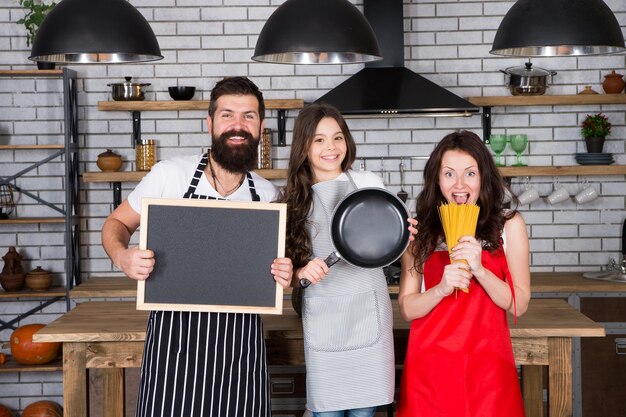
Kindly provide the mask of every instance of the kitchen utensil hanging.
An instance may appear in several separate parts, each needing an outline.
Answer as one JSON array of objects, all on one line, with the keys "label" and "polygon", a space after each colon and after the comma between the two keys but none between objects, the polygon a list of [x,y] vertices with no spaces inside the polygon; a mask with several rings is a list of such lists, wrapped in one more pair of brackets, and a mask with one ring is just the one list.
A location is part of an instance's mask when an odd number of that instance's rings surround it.
[{"label": "kitchen utensil hanging", "polygon": [[405,165],[402,157],[401,160],[399,167],[400,173],[400,182],[401,188],[399,192],[397,193],[398,197],[402,200],[403,203],[406,203],[408,197],[408,193],[404,189],[404,175]]}]

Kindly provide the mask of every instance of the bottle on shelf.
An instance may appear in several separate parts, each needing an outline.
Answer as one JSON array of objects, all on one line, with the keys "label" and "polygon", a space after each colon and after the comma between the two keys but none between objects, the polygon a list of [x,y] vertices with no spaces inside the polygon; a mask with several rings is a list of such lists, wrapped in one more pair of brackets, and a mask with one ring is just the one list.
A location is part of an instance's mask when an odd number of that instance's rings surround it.
[{"label": "bottle on shelf", "polygon": [[259,140],[258,149],[258,156],[257,169],[271,169],[271,154],[272,134],[272,130],[268,128],[264,128]]}]

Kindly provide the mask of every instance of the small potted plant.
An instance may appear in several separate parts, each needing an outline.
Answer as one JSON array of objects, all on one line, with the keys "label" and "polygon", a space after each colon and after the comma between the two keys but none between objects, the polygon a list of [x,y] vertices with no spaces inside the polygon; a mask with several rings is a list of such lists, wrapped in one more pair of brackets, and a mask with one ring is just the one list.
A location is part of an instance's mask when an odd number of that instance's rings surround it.
[{"label": "small potted plant", "polygon": [[25,16],[17,21],[18,24],[23,24],[27,32],[26,42],[29,47],[31,46],[34,40],[37,30],[49,12],[56,6],[56,2],[45,3],[40,0],[19,0],[19,4],[27,10]]},{"label": "small potted plant", "polygon": [[611,132],[611,124],[606,116],[601,113],[591,115],[587,114],[582,124],[581,132],[585,140],[588,153],[600,153],[602,152],[605,139]]}]

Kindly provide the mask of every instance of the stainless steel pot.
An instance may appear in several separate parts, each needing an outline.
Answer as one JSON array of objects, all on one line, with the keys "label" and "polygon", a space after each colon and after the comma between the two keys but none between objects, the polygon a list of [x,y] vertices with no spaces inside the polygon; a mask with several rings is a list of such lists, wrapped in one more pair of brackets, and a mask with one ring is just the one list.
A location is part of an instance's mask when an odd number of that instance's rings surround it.
[{"label": "stainless steel pot", "polygon": [[527,62],[524,66],[510,67],[504,70],[499,70],[505,74],[505,84],[509,89],[512,95],[543,95],[548,87],[548,75],[553,82],[553,77],[557,72],[539,68],[532,68],[532,62]]},{"label": "stainless steel pot", "polygon": [[106,84],[112,87],[112,96],[113,100],[120,101],[141,101],[145,99],[144,92],[143,88],[152,84],[148,83],[131,83],[132,77],[125,77],[126,82],[122,83],[118,83]]}]

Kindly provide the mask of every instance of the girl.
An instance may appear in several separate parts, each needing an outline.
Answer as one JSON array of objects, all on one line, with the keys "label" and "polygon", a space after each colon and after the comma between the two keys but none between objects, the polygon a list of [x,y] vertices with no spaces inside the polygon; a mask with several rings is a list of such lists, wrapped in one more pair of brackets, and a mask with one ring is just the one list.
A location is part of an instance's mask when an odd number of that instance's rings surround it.
[{"label": "girl", "polygon": [[[525,223],[518,212],[504,210],[502,202],[506,186],[487,148],[477,135],[466,130],[445,136],[435,148],[424,169],[424,188],[417,199],[417,238],[403,255],[399,301],[401,313],[406,320],[412,320],[405,364],[403,370],[398,411],[398,417],[420,416],[489,417],[494,416],[524,417],[524,411],[506,316],[507,311],[519,316],[526,311],[530,297],[529,246]],[[449,256],[437,207],[444,202],[474,203],[481,207],[475,236],[461,237]],[[454,288],[468,289],[467,294]],[[450,259],[468,261],[451,263]],[[421,290],[424,281],[425,291]]]},{"label": "girl", "polygon": [[361,269],[342,261],[328,268],[323,259],[334,250],[329,233],[330,218],[336,205],[348,193],[362,187],[384,187],[381,178],[371,172],[355,172],[350,169],[355,159],[356,145],[340,112],[332,106],[314,104],[306,107],[300,112],[295,122],[287,182],[282,201],[288,204],[287,235],[287,255],[294,263],[293,286],[299,286],[300,280],[307,279],[313,284],[304,291],[302,308],[307,376],[307,406],[316,417],[347,416],[369,417],[374,415],[377,406],[392,403],[394,398],[394,361],[392,323],[392,309],[383,269]]}]

